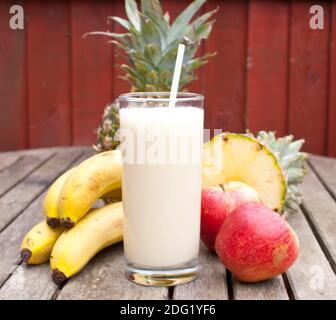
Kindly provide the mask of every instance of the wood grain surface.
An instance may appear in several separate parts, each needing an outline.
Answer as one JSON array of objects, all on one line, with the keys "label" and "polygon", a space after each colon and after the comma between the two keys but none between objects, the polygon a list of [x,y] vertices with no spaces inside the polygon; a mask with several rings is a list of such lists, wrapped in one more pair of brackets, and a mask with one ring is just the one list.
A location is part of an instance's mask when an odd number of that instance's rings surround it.
[{"label": "wood grain surface", "polygon": [[[18,152],[0,153],[0,165],[3,164],[3,169],[0,173],[6,173],[7,179],[0,179],[0,190],[7,190],[0,197],[0,230],[0,299],[131,299],[173,299],[178,300],[189,299],[193,300],[206,299],[225,300],[232,299],[236,300],[309,299],[336,299],[336,276],[335,259],[336,235],[334,231],[336,223],[335,181],[336,159],[311,156],[306,179],[302,186],[303,198],[302,208],[296,213],[289,215],[288,221],[298,236],[300,243],[300,254],[293,266],[284,274],[273,279],[255,284],[248,284],[237,281],[225,268],[214,253],[210,253],[202,244],[199,257],[200,265],[200,275],[196,280],[188,284],[169,288],[151,288],[135,285],[124,278],[124,265],[122,244],[111,246],[100,253],[78,274],[67,281],[63,287],[58,287],[52,282],[49,264],[38,266],[25,266],[20,259],[20,243],[25,233],[42,218],[42,203],[46,189],[61,173],[85,159],[93,153],[92,148],[52,148]],[[24,171],[21,163],[26,163],[30,170]]]}]

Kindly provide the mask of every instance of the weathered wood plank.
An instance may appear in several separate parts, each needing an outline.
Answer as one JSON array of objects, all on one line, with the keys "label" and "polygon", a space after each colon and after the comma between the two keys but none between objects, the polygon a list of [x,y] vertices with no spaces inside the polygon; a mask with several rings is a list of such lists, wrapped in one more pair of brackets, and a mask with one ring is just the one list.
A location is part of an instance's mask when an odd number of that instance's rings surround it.
[{"label": "weathered wood plank", "polygon": [[315,229],[324,245],[331,256],[334,270],[336,270],[336,235],[335,231],[336,221],[336,204],[334,200],[324,187],[310,167],[307,166],[307,174],[301,188],[303,195],[303,207],[307,215],[313,224]]},{"label": "weathered wood plank", "polygon": [[0,197],[6,192],[32,173],[34,170],[42,164],[49,158],[54,154],[48,150],[42,154],[38,155],[27,156],[23,156],[16,161],[13,165],[6,169],[0,172]]},{"label": "weathered wood plank", "polygon": [[233,285],[234,299],[237,300],[287,300],[289,299],[285,285],[282,276],[278,276],[269,280],[257,283],[250,284],[241,282],[237,280],[233,277]]},{"label": "weathered wood plank", "polygon": [[4,230],[0,235],[0,250],[1,254],[0,267],[1,272],[0,275],[0,285],[4,282],[9,275],[14,271],[13,269],[20,261],[20,247],[21,241],[25,233],[35,224],[42,218],[42,213],[41,211],[42,207],[43,195],[35,200],[25,211],[25,212],[16,219],[15,223],[13,223]]},{"label": "weathered wood plank", "polygon": [[126,279],[124,273],[124,264],[122,243],[111,246],[106,249],[95,257],[80,273],[69,281],[63,288],[58,295],[58,299],[62,300],[75,299],[92,299],[113,300],[126,299],[135,300],[148,299],[153,300],[166,299],[168,294],[168,288],[162,288],[146,287],[134,284]]},{"label": "weathered wood plank", "polygon": [[72,152],[71,148],[69,151],[60,151],[53,157],[46,162],[14,188],[5,194],[0,200],[0,230],[2,230],[34,200],[44,189],[78,157],[80,156],[81,152],[76,150]]},{"label": "weathered wood plank", "polygon": [[52,146],[54,147],[40,148],[26,149],[10,151],[2,152],[0,154],[1,158],[3,156],[8,156],[12,155],[15,156],[15,155],[19,157],[29,155],[38,155],[42,154],[46,152],[52,152],[65,151],[63,152],[70,151],[76,151],[74,150],[81,151],[93,150],[93,148],[88,146]]},{"label": "weathered wood plank", "polygon": [[334,158],[328,158],[319,156],[311,155],[309,157],[309,161],[317,173],[318,175],[327,186],[329,191],[331,192],[334,198],[336,198],[336,159]]},{"label": "weathered wood plank", "polygon": [[200,250],[199,260],[200,266],[200,273],[197,279],[192,282],[188,284],[175,287],[174,291],[173,300],[183,300],[185,299],[196,300],[202,299],[207,300],[214,300],[218,299],[223,300],[228,300],[228,293],[226,279],[226,273],[225,268],[215,253],[209,252],[206,247],[202,244]]},{"label": "weathered wood plank", "polygon": [[[41,266],[34,266],[32,267],[21,265],[19,269],[15,270],[16,264],[20,263],[20,259],[19,254],[21,241],[25,233],[35,224],[43,218],[42,213],[42,206],[44,193],[36,199],[19,217],[0,234],[0,250],[1,254],[0,267],[0,286],[12,272],[13,273],[9,280],[3,286],[0,291],[0,299],[50,299],[57,287],[52,282],[49,269],[49,264],[45,264]],[[92,151],[85,152],[73,165],[74,165],[90,156]],[[14,284],[20,284],[22,273],[24,276],[23,282],[24,290]],[[60,171],[66,169],[69,164],[53,169]]]},{"label": "weathered wood plank", "polygon": [[52,154],[60,151],[64,151],[64,152],[72,150],[83,151],[94,150],[90,147],[78,146],[65,146],[61,147],[40,148],[32,149],[26,149],[10,151],[0,152],[0,172],[7,169],[16,162],[23,157],[32,157],[43,158],[47,154],[51,155]]},{"label": "weathered wood plank", "polygon": [[3,300],[49,300],[57,289],[57,286],[53,282],[51,278],[51,274],[49,264],[46,264],[34,266],[29,266],[24,264],[20,264],[15,268],[14,272],[8,280],[3,286],[0,291],[0,301]]},{"label": "weathered wood plank", "polygon": [[0,154],[0,172],[6,169],[10,166],[14,164],[20,157],[21,156],[9,153],[8,154],[4,153],[5,154]]},{"label": "weathered wood plank", "polygon": [[[300,242],[300,252],[297,260],[287,272],[287,276],[294,295],[296,299],[336,299],[336,277],[332,270],[330,265],[319,245],[302,212],[301,211],[290,215],[289,214],[288,221],[291,225],[297,234]],[[320,218],[331,224],[333,223],[327,220],[329,219],[321,215]],[[313,189],[314,185],[309,184]],[[309,197],[306,193],[306,198]]]}]

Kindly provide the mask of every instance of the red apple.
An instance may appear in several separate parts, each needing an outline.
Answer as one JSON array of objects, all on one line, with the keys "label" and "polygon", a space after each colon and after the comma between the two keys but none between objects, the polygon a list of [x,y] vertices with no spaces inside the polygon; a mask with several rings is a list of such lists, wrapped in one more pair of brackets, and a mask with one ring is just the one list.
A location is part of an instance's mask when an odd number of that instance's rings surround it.
[{"label": "red apple", "polygon": [[246,282],[256,282],[271,278],[286,271],[293,263],[298,256],[299,248],[299,244],[297,236],[287,222],[278,214],[263,205],[255,203],[247,203],[240,206],[229,215],[223,224],[217,236],[215,245],[216,251],[223,263],[233,274],[237,279]]},{"label": "red apple", "polygon": [[222,224],[228,215],[235,209],[242,204],[248,202],[260,202],[257,192],[249,186],[241,182],[233,181],[220,186],[216,186],[207,188],[202,191],[201,212],[201,238],[204,243],[210,250],[214,250],[215,240],[217,234]]}]

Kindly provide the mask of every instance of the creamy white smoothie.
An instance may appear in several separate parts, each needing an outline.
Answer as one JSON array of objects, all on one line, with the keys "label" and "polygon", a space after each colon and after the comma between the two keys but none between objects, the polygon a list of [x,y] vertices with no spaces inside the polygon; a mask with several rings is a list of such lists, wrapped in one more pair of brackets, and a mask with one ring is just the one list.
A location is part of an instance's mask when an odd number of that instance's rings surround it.
[{"label": "creamy white smoothie", "polygon": [[[199,248],[200,226],[201,178],[201,156],[203,132],[203,109],[195,107],[179,107],[174,108],[164,107],[125,108],[120,110],[120,125],[121,131],[126,129],[134,138],[134,158],[130,157],[123,165],[123,186],[122,190],[124,213],[124,250],[126,262],[147,268],[163,268],[176,267],[197,258]],[[132,139],[128,134],[126,139],[128,144]]]}]

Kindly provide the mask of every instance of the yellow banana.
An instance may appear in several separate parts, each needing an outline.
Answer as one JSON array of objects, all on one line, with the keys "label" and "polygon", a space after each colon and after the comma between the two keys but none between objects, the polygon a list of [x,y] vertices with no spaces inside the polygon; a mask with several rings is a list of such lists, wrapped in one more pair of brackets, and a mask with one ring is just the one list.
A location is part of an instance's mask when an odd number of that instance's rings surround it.
[{"label": "yellow banana", "polygon": [[52,184],[47,193],[44,199],[43,208],[47,223],[50,227],[54,228],[60,225],[60,221],[57,206],[58,206],[58,202],[60,195],[62,189],[64,184],[68,177],[73,173],[74,169],[75,168],[72,168],[64,173]]},{"label": "yellow banana", "polygon": [[53,280],[56,284],[60,284],[81,270],[90,260],[93,256],[106,247],[118,242],[122,240],[123,234],[123,217],[122,202],[117,202],[91,211],[73,228],[64,232],[55,244],[51,254],[50,263],[52,271],[52,276]]},{"label": "yellow banana", "polygon": [[58,210],[62,225],[67,228],[72,228],[90,209],[94,203],[104,195],[113,190],[121,188],[121,152],[118,150],[112,150],[98,154],[82,162],[65,182],[58,202]]},{"label": "yellow banana", "polygon": [[46,221],[42,221],[33,227],[25,236],[22,242],[21,249],[21,256],[22,260],[28,264],[41,264],[46,262],[49,260],[52,249],[56,241],[62,233],[64,229],[61,227],[51,228],[47,225]]}]

